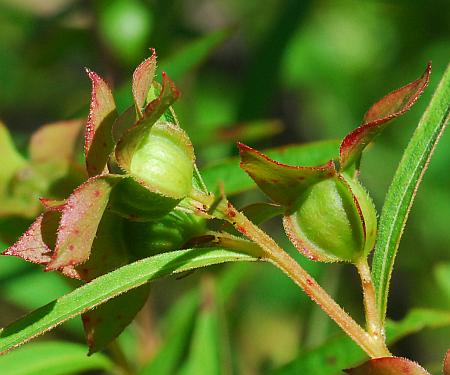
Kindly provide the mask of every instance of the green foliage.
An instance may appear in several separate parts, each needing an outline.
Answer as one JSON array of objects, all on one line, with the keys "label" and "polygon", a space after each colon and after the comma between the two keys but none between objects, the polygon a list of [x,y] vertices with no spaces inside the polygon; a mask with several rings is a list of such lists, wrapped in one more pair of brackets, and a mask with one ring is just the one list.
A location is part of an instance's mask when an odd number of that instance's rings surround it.
[{"label": "green foliage", "polygon": [[447,68],[433,97],[407,147],[388,191],[380,218],[379,232],[373,262],[373,276],[377,292],[377,298],[380,311],[381,319],[385,318],[390,279],[401,236],[419,185],[435,148],[450,118],[450,68]]},{"label": "green foliage", "polygon": [[49,342],[35,343],[31,344],[17,350],[7,356],[0,357],[0,368],[3,373],[14,375],[60,375],[77,373],[82,371],[97,370],[110,371],[114,369],[114,364],[104,354],[99,354],[86,358],[86,353],[85,349],[82,345],[60,341],[47,341]]},{"label": "green foliage", "polygon": [[[399,321],[386,320],[386,341],[398,357],[415,353],[417,362],[440,374],[449,334],[448,263],[445,247],[449,240],[448,151],[450,137],[442,132],[448,119],[448,81],[441,84],[408,146],[385,198],[372,271],[376,292],[364,256],[372,250],[376,226],[374,205],[379,208],[412,125],[425,109],[426,100],[417,100],[429,81],[430,65],[422,77],[374,103],[356,128],[364,109],[388,88],[399,87],[429,60],[433,60],[432,89],[448,64],[449,46],[445,41],[449,4],[443,1],[433,8],[416,1],[394,6],[372,0],[363,3],[323,1],[221,2],[96,0],[92,2],[52,0],[40,3],[7,1],[0,4],[0,112],[11,132],[0,122],[0,245],[5,254],[23,258],[1,257],[0,274],[1,290],[0,347],[9,354],[0,358],[0,373],[75,373],[94,370],[104,373],[149,374],[334,374],[353,367],[349,373],[423,371],[407,360],[395,358],[367,362],[367,358],[391,355],[381,342],[393,262],[398,261],[389,299],[390,316],[407,316]],[[301,250],[305,237],[311,240],[308,249],[329,248],[319,259],[356,261],[362,285],[366,326],[362,323],[359,285],[346,265],[322,265],[301,257],[289,239]],[[60,340],[30,344],[10,352],[12,348],[65,322],[52,333]],[[88,85],[81,68],[84,64],[104,73],[105,79],[88,70],[92,85],[91,103],[88,109]],[[328,316],[310,304],[307,294],[355,340],[338,333]],[[402,247],[409,256],[395,257],[408,215],[409,221]],[[132,74],[134,65],[148,54],[148,46],[155,46],[159,54],[158,65],[155,50]],[[86,357],[86,348],[68,341],[81,339],[83,328],[91,355]],[[240,168],[234,141],[250,143],[239,146],[247,174]],[[75,117],[83,120],[65,120],[33,129],[38,123]],[[48,274],[23,259],[57,271]],[[278,217],[283,216],[289,238],[282,233]],[[420,182],[422,186],[411,216],[410,209]],[[443,374],[450,371],[450,353],[446,355]],[[223,267],[201,268],[226,261],[235,263]],[[167,72],[180,89],[164,73],[161,85],[155,81],[161,72]],[[257,259],[270,261],[259,265],[241,263]],[[254,181],[275,203],[267,203]],[[395,118],[396,126],[385,128],[388,121]],[[417,102],[409,115],[399,117]],[[345,305],[346,314],[332,299]],[[444,144],[434,152],[438,139]],[[300,293],[292,280],[307,293]],[[181,272],[176,278],[163,276]],[[426,180],[421,177],[429,165]]]}]

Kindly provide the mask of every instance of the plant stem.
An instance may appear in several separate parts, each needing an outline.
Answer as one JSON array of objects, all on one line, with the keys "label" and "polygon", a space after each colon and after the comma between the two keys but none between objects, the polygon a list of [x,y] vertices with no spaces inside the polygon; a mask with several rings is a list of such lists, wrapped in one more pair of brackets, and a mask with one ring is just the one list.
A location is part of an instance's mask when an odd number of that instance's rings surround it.
[{"label": "plant stem", "polygon": [[380,342],[380,345],[384,345],[387,353],[391,355],[385,344],[385,337],[384,326],[381,321],[377,306],[375,289],[372,281],[370,268],[367,261],[366,257],[354,265],[356,266],[360,277],[363,293],[363,297],[367,331],[372,337],[376,341]]},{"label": "plant stem", "polygon": [[370,335],[343,310],[314,279],[269,236],[257,226],[252,223],[245,215],[238,211],[225,198],[218,206],[216,210],[224,219],[228,221],[241,233],[260,246],[264,251],[266,260],[272,263],[288,275],[299,287],[303,289],[308,296],[321,307],[323,311],[341,327],[347,335],[351,337],[371,358],[390,356],[383,342],[376,340]]}]

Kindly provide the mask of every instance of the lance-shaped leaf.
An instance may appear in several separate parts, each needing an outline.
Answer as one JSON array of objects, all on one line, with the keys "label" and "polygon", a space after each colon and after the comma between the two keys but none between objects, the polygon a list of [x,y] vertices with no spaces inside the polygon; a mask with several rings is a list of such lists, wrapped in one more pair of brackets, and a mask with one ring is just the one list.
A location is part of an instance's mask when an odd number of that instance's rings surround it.
[{"label": "lance-shaped leaf", "polygon": [[60,269],[66,266],[74,266],[86,261],[89,257],[98,226],[108,202],[110,193],[113,187],[121,178],[120,176],[108,175],[92,177],[85,183],[76,189],[68,199],[63,209],[56,240],[55,250],[51,261],[47,266],[46,270],[55,270]]},{"label": "lance-shaped leaf", "polygon": [[35,132],[33,134],[30,141],[29,152],[31,160],[36,163],[49,162],[56,160],[72,161],[76,155],[76,147],[83,124],[83,120],[70,120],[44,125]]},{"label": "lance-shaped leaf", "polygon": [[87,73],[92,83],[92,90],[90,108],[89,114],[86,126],[85,137],[85,152],[87,169],[90,176],[101,174],[105,169],[108,158],[114,147],[112,135],[112,126],[117,116],[116,105],[111,91],[105,81],[94,72],[87,70]]},{"label": "lance-shaped leaf", "polygon": [[331,177],[335,174],[334,164],[331,160],[326,164],[316,167],[311,167],[291,166],[274,161],[260,152],[238,142],[241,159],[241,168],[245,170],[265,194],[269,196],[273,201],[286,207],[291,208],[296,204],[302,192],[313,184],[325,179]]},{"label": "lance-shaped leaf", "polygon": [[154,49],[151,49],[152,53],[152,56],[143,61],[136,69],[133,74],[132,90],[133,94],[136,111],[141,119],[143,116],[143,107],[144,107],[148,92],[152,84],[156,69],[156,61],[157,57]]},{"label": "lance-shaped leaf", "polygon": [[370,360],[355,368],[344,370],[347,374],[354,375],[431,375],[426,370],[416,363],[405,358],[397,357],[384,357]]},{"label": "lance-shaped leaf", "polygon": [[341,168],[345,169],[355,162],[358,164],[363,150],[386,126],[387,122],[407,112],[415,103],[428,85],[431,69],[431,64],[428,64],[424,73],[419,79],[388,94],[372,106],[365,115],[363,120],[363,124],[347,135],[342,142],[340,148],[340,160]]},{"label": "lance-shaped leaf", "polygon": [[120,167],[127,171],[129,171],[132,159],[136,150],[145,136],[156,122],[179,96],[180,94],[178,90],[173,83],[163,71],[163,82],[159,96],[148,104],[144,112],[144,117],[134,126],[126,131],[125,133],[118,143],[116,148],[115,155]]},{"label": "lance-shaped leaf", "polygon": [[450,349],[449,349],[446,354],[444,359],[443,366],[443,375],[450,375]]}]

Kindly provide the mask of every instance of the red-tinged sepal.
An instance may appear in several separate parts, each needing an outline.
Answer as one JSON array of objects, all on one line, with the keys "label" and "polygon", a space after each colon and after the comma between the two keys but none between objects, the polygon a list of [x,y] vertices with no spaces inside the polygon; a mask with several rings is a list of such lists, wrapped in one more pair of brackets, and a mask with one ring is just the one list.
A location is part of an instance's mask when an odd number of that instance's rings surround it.
[{"label": "red-tinged sepal", "polygon": [[117,144],[116,151],[115,150],[116,159],[122,169],[129,171],[134,154],[136,150],[156,122],[179,97],[180,93],[175,85],[165,73],[163,73],[163,83],[158,97],[150,102],[145,109],[143,118],[132,127],[125,132]]},{"label": "red-tinged sepal", "polygon": [[386,126],[387,122],[407,112],[415,103],[428,85],[431,71],[431,64],[429,63],[424,73],[419,79],[388,94],[373,105],[367,112],[364,117],[362,125],[351,132],[345,137],[340,146],[340,160],[341,170],[344,170],[354,163],[358,166],[362,151]]},{"label": "red-tinged sepal", "polygon": [[165,73],[162,74],[163,82],[159,95],[146,106],[143,114],[143,118],[125,132],[118,142],[115,152],[116,159],[120,167],[125,171],[129,171],[133,157],[137,149],[152,127],[157,121],[169,108],[178,98],[180,94],[178,90],[174,84]]},{"label": "red-tinged sepal", "polygon": [[148,93],[151,87],[154,77],[156,69],[157,56],[155,50],[151,48],[152,55],[141,63],[136,69],[133,74],[132,88],[136,112],[141,119],[144,115],[143,111]]},{"label": "red-tinged sepal", "polygon": [[112,135],[112,126],[117,116],[117,112],[115,102],[111,90],[105,81],[94,72],[87,69],[87,73],[92,83],[92,90],[90,108],[89,114],[86,126],[85,137],[85,153],[87,170],[90,177],[104,173],[109,156],[114,148],[114,143]]},{"label": "red-tinged sepal", "polygon": [[47,265],[46,270],[59,270],[68,266],[75,266],[86,261],[89,257],[91,252],[91,247],[93,242],[101,219],[108,202],[110,193],[113,188],[122,177],[111,175],[105,175],[93,177],[75,190],[68,198],[62,210],[62,214],[56,237],[55,249],[51,260]]},{"label": "red-tinged sepal", "polygon": [[450,349],[449,349],[446,354],[444,359],[443,366],[443,375],[450,375]]},{"label": "red-tinged sepal", "polygon": [[241,159],[241,167],[255,182],[264,193],[275,202],[289,208],[294,207],[303,191],[304,191],[310,186],[320,181],[330,178],[336,174],[333,161],[330,161],[325,165],[314,167],[290,166],[274,161],[262,153],[242,143],[238,143]]},{"label": "red-tinged sepal", "polygon": [[347,374],[354,375],[425,375],[431,375],[427,371],[418,364],[405,358],[397,357],[384,357],[380,358],[372,359],[357,367],[344,370]]},{"label": "red-tinged sepal", "polygon": [[37,217],[25,233],[10,247],[1,255],[15,256],[30,262],[41,265],[47,265],[51,258],[52,249],[55,242],[55,235],[59,222],[60,214],[56,212],[47,212]]}]

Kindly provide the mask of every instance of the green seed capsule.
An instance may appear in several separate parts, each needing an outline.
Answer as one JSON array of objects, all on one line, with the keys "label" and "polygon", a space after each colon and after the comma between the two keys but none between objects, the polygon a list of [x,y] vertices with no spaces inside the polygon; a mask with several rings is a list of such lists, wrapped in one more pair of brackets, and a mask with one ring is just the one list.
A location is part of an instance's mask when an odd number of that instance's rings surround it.
[{"label": "green seed capsule", "polygon": [[157,122],[142,138],[132,156],[129,169],[130,178],[123,180],[114,190],[111,197],[111,204],[112,210],[132,220],[143,221],[157,220],[164,216],[171,210],[184,198],[189,195],[192,188],[192,182],[194,163],[194,157],[192,145],[186,133],[178,126],[165,122]]},{"label": "green seed capsule", "polygon": [[295,209],[285,216],[284,221],[285,230],[293,244],[308,257],[311,259],[328,262],[345,261],[353,263],[366,256],[374,246],[377,224],[376,211],[372,201],[359,182],[344,175],[338,175],[332,178],[324,180],[309,187],[301,195]]},{"label": "green seed capsule", "polygon": [[125,240],[129,247],[132,254],[138,258],[148,257],[160,253],[181,249],[185,243],[194,237],[204,234],[206,230],[206,220],[195,215],[174,210],[156,222],[133,222],[129,221],[125,222]]}]

